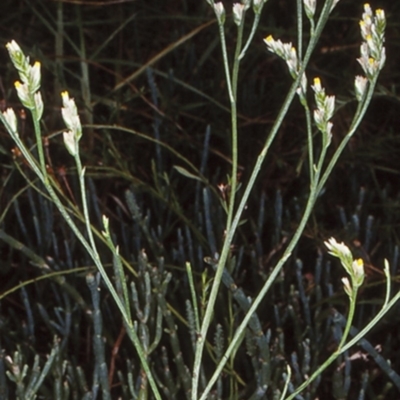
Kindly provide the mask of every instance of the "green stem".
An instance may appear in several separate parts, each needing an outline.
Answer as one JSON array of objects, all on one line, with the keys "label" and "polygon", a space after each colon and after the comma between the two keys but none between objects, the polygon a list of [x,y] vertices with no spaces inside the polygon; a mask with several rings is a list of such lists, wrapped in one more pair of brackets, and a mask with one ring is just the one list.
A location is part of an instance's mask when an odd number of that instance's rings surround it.
[{"label": "green stem", "polygon": [[225,239],[224,245],[228,247],[231,245],[234,233],[239,223],[242,214],[259,173],[262,165],[270,147],[281,126],[296,93],[296,91],[300,84],[302,76],[320,36],[329,16],[329,11],[332,4],[332,0],[328,0],[325,4],[323,9],[315,31],[315,35],[311,38],[299,71],[298,77],[292,85],[281,109],[261,151],[257,159],[248,183],[235,215],[232,226]]},{"label": "green stem", "polygon": [[232,163],[232,173],[230,185],[230,190],[228,214],[226,229],[228,231],[232,223],[234,210],[237,186],[238,153],[238,139],[237,116],[237,91],[240,62],[239,57],[241,49],[243,37],[244,19],[244,15],[241,24],[238,28],[237,43],[234,58],[232,77],[232,89],[233,97],[231,100],[231,117]]},{"label": "green stem", "polygon": [[238,59],[239,61],[243,59],[254,37],[256,31],[259,24],[260,19],[261,15],[261,9],[260,11],[257,15],[256,13],[255,16],[250,34],[247,41],[239,55]]},{"label": "green stem", "polygon": [[297,7],[297,52],[299,60],[301,60],[303,56],[303,50],[302,52],[303,42],[303,7],[302,0],[297,0],[296,9]]},{"label": "green stem", "polygon": [[94,253],[98,254],[96,245],[94,239],[90,221],[87,202],[86,190],[85,177],[84,179],[85,172],[82,166],[79,154],[79,152],[74,157],[77,169],[77,175],[78,173],[81,194],[81,198],[83,211],[84,220],[89,241],[90,245],[94,252]]},{"label": "green stem", "polygon": [[186,268],[189,284],[190,292],[191,292],[193,311],[194,313],[196,329],[199,333],[200,329],[199,311],[196,292],[193,276],[193,273],[192,268],[190,262],[186,262]]},{"label": "green stem", "polygon": [[400,299],[400,290],[381,310],[370,322],[365,328],[364,328],[345,345],[341,349],[340,353],[343,353],[359,342],[363,338],[384,316]]},{"label": "green stem", "polygon": [[[311,37],[297,78],[291,88],[280,111],[262,150],[258,157],[234,218],[230,230],[227,232],[217,270],[216,277],[222,273],[231,244],[243,211],[270,146],[278,131],[284,119],[301,81],[302,76],[323,29],[328,19],[333,1],[329,0],[325,3],[313,36]],[[217,367],[200,399],[205,400],[213,385],[222,371],[226,363],[236,346],[252,315],[256,310],[280,272],[283,266],[291,254],[302,234],[322,187],[318,183],[317,176],[310,188],[310,195],[304,213],[297,230],[281,258],[252,304],[252,305],[237,330],[232,340],[221,361]],[[203,347],[205,338],[200,336],[199,342]],[[320,156],[320,164],[322,165],[325,152]]]},{"label": "green stem", "polygon": [[[241,23],[238,29],[237,40],[233,63],[232,78],[230,76],[228,55],[226,47],[225,34],[222,24],[219,24],[219,29],[222,51],[231,109],[231,129],[232,151],[232,172],[230,182],[230,190],[228,212],[226,226],[226,231],[230,231],[234,213],[237,184],[238,154],[237,106],[236,100],[237,96],[237,90],[240,61],[239,57],[241,51],[245,16],[243,15]],[[198,386],[202,356],[208,330],[212,320],[215,305],[222,278],[222,273],[229,255],[229,246],[223,246],[219,264],[214,278],[212,288],[209,296],[196,347],[192,381],[192,399],[197,400]]]},{"label": "green stem", "polygon": [[286,400],[291,400],[300,393],[306,388],[325,370],[339,357],[342,352],[342,348],[348,338],[354,316],[356,304],[357,293],[357,289],[354,289],[350,298],[349,314],[347,319],[345,328],[341,339],[337,349],[317,370],[292,393]]},{"label": "green stem", "polygon": [[366,112],[372,98],[375,88],[378,77],[377,74],[372,81],[370,81],[367,93],[363,101],[359,103],[357,110],[350,127],[348,132],[344,138],[341,142],[331,159],[320,181],[319,186],[321,188],[324,186],[333,169],[333,168],[344,149],[351,138],[357,129],[363,118]]},{"label": "green stem", "polygon": [[221,361],[218,365],[205,390],[199,400],[206,400],[208,394],[219,375],[222,371],[231,354],[236,347],[248,323],[256,309],[267,293],[289,257],[290,257],[292,252],[298,241],[305,227],[313,208],[318,195],[316,191],[316,184],[314,184],[311,190],[308,202],[302,218],[298,227],[293,237],[285,250],[283,255],[269,276],[267,280],[252,304],[240,325],[237,329],[233,338]]},{"label": "green stem", "polygon": [[313,139],[312,128],[311,115],[310,110],[307,103],[305,98],[304,109],[305,107],[306,123],[307,135],[308,157],[309,163],[308,165],[310,177],[310,183],[313,184],[315,178],[314,163],[314,152]]},{"label": "green stem", "polygon": [[38,118],[38,114],[36,109],[32,109],[34,110],[30,110],[32,115],[34,127],[36,143],[37,143],[37,147],[38,151],[40,168],[43,176],[46,181],[48,182],[45,159],[44,154],[42,136],[40,125],[40,121]]},{"label": "green stem", "polygon": [[129,315],[126,312],[125,308],[111,282],[101,262],[99,255],[96,250],[92,248],[80,232],[72,220],[51,186],[43,180],[43,182],[57,208],[65,220],[86,250],[94,262],[114,300],[122,315],[128,327],[128,333],[134,345],[140,359],[143,368],[146,374],[155,396],[157,400],[161,400],[161,397],[146,359],[145,353],[135,330],[133,322]]},{"label": "green stem", "polygon": [[[114,288],[102,264],[99,256],[96,250],[91,247],[79,230],[71,218],[67,210],[62,203],[51,185],[50,181],[45,168],[43,173],[29,151],[21,140],[17,132],[13,132],[11,128],[5,120],[1,112],[0,118],[6,127],[9,133],[35,173],[44,185],[55,205],[70,228],[84,247],[94,262],[104,281],[114,300],[129,328],[128,332],[137,352],[144,370],[148,378],[154,394],[157,400],[161,400],[161,397],[147,362],[146,357],[136,332],[132,321]],[[35,124],[35,132],[37,137],[41,138],[40,126]],[[38,143],[40,157],[41,139]],[[42,161],[44,162],[44,156]]]}]

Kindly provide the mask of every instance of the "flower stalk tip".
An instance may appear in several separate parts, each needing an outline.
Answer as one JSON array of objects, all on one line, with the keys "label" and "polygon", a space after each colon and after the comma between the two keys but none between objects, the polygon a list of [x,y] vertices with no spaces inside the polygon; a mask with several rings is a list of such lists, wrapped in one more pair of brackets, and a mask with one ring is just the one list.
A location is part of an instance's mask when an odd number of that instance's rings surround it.
[{"label": "flower stalk tip", "polygon": [[245,12],[249,5],[249,4],[234,3],[233,6],[233,19],[236,25],[239,26],[241,25],[244,17]]},{"label": "flower stalk tip", "polygon": [[378,74],[385,64],[386,54],[384,44],[385,39],[386,19],[384,10],[380,9],[377,9],[374,14],[369,4],[367,2],[364,6],[364,11],[362,15],[362,18],[359,23],[360,27],[361,35],[364,41],[361,46],[360,51],[361,57],[357,59],[363,70],[367,78],[371,80]]},{"label": "flower stalk tip", "polygon": [[17,119],[14,111],[12,108],[8,108],[2,113],[5,120],[11,130],[14,134],[17,134]]},{"label": "flower stalk tip", "polygon": [[43,103],[39,92],[41,81],[41,64],[37,61],[32,65],[30,65],[29,58],[25,56],[19,45],[13,40],[5,45],[9,53],[11,60],[19,75],[20,81],[15,81],[15,87],[17,91],[17,94],[22,104],[27,108],[31,110],[37,110],[35,118],[40,121],[43,111]]},{"label": "flower stalk tip", "polygon": [[[284,43],[280,40],[275,40],[271,34],[264,39],[264,42],[267,46],[268,50],[275,54],[284,60],[288,66],[289,72],[293,79],[296,80],[298,76],[300,68],[300,65],[295,47],[293,46],[291,42],[287,43]],[[299,87],[297,90],[297,93],[300,97],[301,101],[305,98],[307,83],[307,79],[305,74],[303,73]]]},{"label": "flower stalk tip", "polygon": [[326,96],[325,90],[322,86],[320,78],[316,77],[314,80],[314,84],[311,86],[315,93],[315,100],[317,107],[314,111],[314,120],[316,125],[319,130],[323,135],[324,145],[326,148],[330,144],[332,135],[331,133],[333,125],[330,120],[334,114],[335,104],[335,96]]},{"label": "flower stalk tip", "polygon": [[316,9],[316,0],[303,0],[304,8],[306,15],[309,20],[313,20],[314,18],[315,13]]},{"label": "flower stalk tip", "polygon": [[63,105],[62,110],[62,116],[65,123],[68,129],[73,132],[76,136],[78,141],[82,137],[82,129],[81,124],[76,105],[74,99],[69,97],[69,92],[65,91],[61,93]]},{"label": "flower stalk tip", "polygon": [[212,6],[213,8],[219,24],[222,25],[224,24],[226,16],[226,14],[223,3],[221,2],[217,2],[219,3],[213,3]]},{"label": "flower stalk tip", "polygon": [[264,5],[267,1],[268,0],[253,0],[253,12],[257,15],[259,15],[261,12]]},{"label": "flower stalk tip", "polygon": [[352,298],[353,295],[363,283],[365,278],[364,263],[362,259],[354,259],[352,254],[349,248],[343,243],[338,243],[334,238],[330,238],[325,244],[328,249],[328,252],[339,259],[342,265],[350,277],[350,281],[347,277],[341,279],[344,287],[345,292]]},{"label": "flower stalk tip", "polygon": [[76,105],[74,99],[70,98],[68,92],[64,90],[61,94],[63,106],[61,110],[63,119],[68,129],[68,130],[63,133],[64,143],[69,153],[74,157],[78,155],[79,151],[79,141],[82,136],[82,129],[81,124]]},{"label": "flower stalk tip", "polygon": [[368,84],[368,79],[362,76],[356,76],[355,79],[355,84],[354,82],[356,98],[359,103],[364,97]]}]

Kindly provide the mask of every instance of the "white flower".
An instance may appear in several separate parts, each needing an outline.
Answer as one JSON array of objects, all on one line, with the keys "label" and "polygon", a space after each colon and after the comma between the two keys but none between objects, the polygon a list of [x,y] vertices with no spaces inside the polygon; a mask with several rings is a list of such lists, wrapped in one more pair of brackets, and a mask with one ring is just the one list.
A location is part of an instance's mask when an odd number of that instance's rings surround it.
[{"label": "white flower", "polygon": [[326,139],[325,146],[328,147],[330,145],[332,137],[332,133],[333,123],[329,122],[326,125],[325,136],[326,134]]},{"label": "white flower", "polygon": [[324,107],[325,105],[325,111],[327,120],[328,120],[333,116],[335,105],[335,96],[327,96],[326,95]]},{"label": "white flower", "polygon": [[303,0],[304,7],[306,15],[307,15],[308,19],[312,20],[314,16],[316,8],[316,0]]},{"label": "white flower", "polygon": [[264,39],[264,41],[270,51],[274,53],[286,61],[291,58],[293,59],[293,51],[294,49],[294,54],[296,54],[296,52],[291,42],[287,43],[284,43],[280,40],[275,40],[272,35],[270,35]]},{"label": "white flower", "polygon": [[225,10],[222,2],[218,2],[218,3],[213,4],[214,11],[218,20],[218,22],[222,25],[224,24],[225,20]]},{"label": "white flower", "polygon": [[357,59],[361,66],[368,79],[372,79],[379,71],[381,68],[381,62],[376,61],[374,58],[370,57],[368,58],[362,57]]},{"label": "white flower", "polygon": [[7,43],[6,46],[7,50],[11,53],[15,54],[20,53],[22,53],[22,51],[20,47],[15,40],[11,40],[13,41]]},{"label": "white flower", "polygon": [[314,85],[311,86],[315,93],[318,94],[322,92],[323,91],[320,79],[321,78],[318,77],[314,78]]},{"label": "white flower", "polygon": [[267,0],[253,0],[253,10],[255,14],[260,14],[263,7]]},{"label": "white flower", "polygon": [[349,296],[353,293],[353,288],[357,290],[362,284],[364,280],[365,275],[364,268],[364,264],[362,260],[358,259],[354,260],[352,255],[348,247],[342,243],[338,243],[333,237],[325,243],[330,253],[340,259],[342,265],[350,276],[352,285],[351,286],[348,278],[343,278],[342,281],[344,285],[344,289]]},{"label": "white flower", "polygon": [[386,19],[384,11],[380,9],[377,9],[374,16],[371,8],[369,4],[364,4],[364,11],[360,25],[361,35],[364,40],[363,44],[361,46],[361,56],[358,60],[368,79],[373,79],[384,66],[386,58],[385,49],[383,45],[386,25]]},{"label": "white flower", "polygon": [[12,62],[14,66],[17,70],[21,81],[25,84],[29,82],[28,76],[29,62],[29,58],[25,56],[20,47],[14,40],[13,40],[5,45],[9,53]]},{"label": "white flower", "polygon": [[317,76],[314,80],[314,85],[311,86],[315,93],[315,99],[317,108],[314,112],[314,120],[318,128],[325,136],[325,144],[328,145],[330,144],[331,138],[332,123],[328,121],[332,118],[334,112],[335,104],[335,96],[327,96],[325,93],[325,89],[322,87],[320,79]]},{"label": "white flower", "polygon": [[349,297],[352,297],[353,290],[350,283],[349,279],[346,277],[345,276],[342,280],[343,286],[346,293]]},{"label": "white flower", "polygon": [[351,258],[352,260],[352,255],[350,250],[343,242],[339,243],[337,242],[335,238],[331,237],[327,242],[326,240],[325,244],[331,254],[336,255],[340,254],[341,255],[347,258]]},{"label": "white flower", "polygon": [[14,110],[11,108],[7,108],[2,114],[12,132],[15,133],[17,133],[17,119]]},{"label": "white flower", "polygon": [[355,79],[355,85],[354,83],[355,89],[356,99],[360,102],[363,98],[367,87],[368,81],[365,77],[361,76],[356,76]]},{"label": "white flower", "polygon": [[297,53],[291,42],[287,43],[283,43],[280,39],[276,40],[270,35],[264,39],[264,41],[268,48],[268,50],[274,53],[286,61],[287,65],[288,65],[289,71],[293,79],[296,79],[298,75],[299,64],[298,62]]},{"label": "white flower", "polygon": [[67,128],[75,134],[78,141],[82,135],[82,129],[80,119],[77,110],[75,102],[72,98],[70,98],[67,91],[61,93],[63,104],[63,108],[61,109],[63,118]]},{"label": "white flower", "polygon": [[343,242],[339,244],[333,237],[326,241],[325,244],[329,251],[329,253],[335,256],[340,259],[343,266],[349,274],[350,275],[352,275],[352,268],[353,258],[352,254],[350,250]]},{"label": "white flower", "polygon": [[40,70],[41,66],[40,62],[35,62],[33,66],[29,66],[28,70],[29,80],[29,85],[31,93],[34,93],[38,91],[40,87],[41,79],[41,72]]},{"label": "white flower", "polygon": [[375,20],[377,27],[378,31],[384,31],[386,27],[386,18],[384,10],[380,9],[377,9],[375,13]]},{"label": "white flower", "polygon": [[14,84],[17,91],[17,94],[21,102],[25,107],[29,109],[33,109],[34,105],[32,101],[32,97],[30,93],[28,85],[26,83],[22,83],[18,81],[17,80]]},{"label": "white flower", "polygon": [[40,91],[38,91],[34,94],[33,98],[34,98],[35,107],[37,114],[36,116],[38,121],[40,120],[43,114],[44,105],[43,104],[42,97]]},{"label": "white flower", "polygon": [[352,265],[353,273],[352,278],[353,276],[353,282],[354,286],[358,287],[361,286],[364,280],[365,275],[364,268],[364,264],[362,259],[357,259],[353,261]]},{"label": "white flower", "polygon": [[233,17],[234,21],[237,26],[241,25],[245,11],[245,9],[246,5],[239,3],[234,3],[233,6]]},{"label": "white flower", "polygon": [[313,114],[314,118],[314,120],[316,124],[319,129],[323,126],[325,120],[325,116],[323,110],[316,108],[318,109],[315,109]]},{"label": "white flower", "polygon": [[245,7],[245,11],[249,9],[251,5],[252,1],[253,0],[241,0],[241,2],[244,6]]},{"label": "white flower", "polygon": [[70,130],[63,132],[63,135],[64,143],[68,151],[72,156],[76,156],[78,153],[78,147],[74,132],[73,132]]}]

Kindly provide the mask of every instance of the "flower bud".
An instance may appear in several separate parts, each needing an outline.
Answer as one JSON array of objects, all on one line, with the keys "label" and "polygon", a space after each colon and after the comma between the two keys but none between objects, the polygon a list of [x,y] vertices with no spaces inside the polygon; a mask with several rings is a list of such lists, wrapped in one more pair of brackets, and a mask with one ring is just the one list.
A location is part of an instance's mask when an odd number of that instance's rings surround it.
[{"label": "flower bud", "polygon": [[240,3],[234,3],[233,8],[233,18],[236,25],[239,26],[241,25],[244,15],[245,11],[245,5]]},{"label": "flower bud", "polygon": [[8,125],[8,127],[13,133],[17,133],[17,119],[14,110],[11,108],[7,108],[2,114]]},{"label": "flower bud", "polygon": [[70,130],[63,132],[63,136],[65,147],[66,145],[67,150],[71,155],[75,157],[78,153],[78,148],[74,133]]},{"label": "flower bud", "polygon": [[316,8],[316,0],[303,0],[303,1],[305,12],[309,20],[312,20],[314,17],[315,12]]},{"label": "flower bud", "polygon": [[224,7],[222,2],[218,2],[218,3],[213,4],[214,11],[216,15],[218,22],[222,25],[224,24],[226,15]]},{"label": "flower bud", "polygon": [[365,77],[361,76],[356,76],[355,79],[355,85],[354,83],[355,89],[356,99],[360,102],[363,98],[366,91],[368,81]]}]

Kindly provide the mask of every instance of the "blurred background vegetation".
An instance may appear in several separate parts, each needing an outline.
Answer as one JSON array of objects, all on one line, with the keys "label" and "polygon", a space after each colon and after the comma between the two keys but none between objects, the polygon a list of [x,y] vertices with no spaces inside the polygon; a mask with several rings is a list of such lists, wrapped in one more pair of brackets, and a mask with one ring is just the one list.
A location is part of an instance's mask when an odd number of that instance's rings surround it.
[{"label": "blurred background vegetation", "polygon": [[[16,40],[31,58],[42,63],[42,94],[45,105],[43,122],[49,167],[79,220],[78,187],[72,162],[63,145],[60,92],[67,89],[77,102],[85,129],[80,149],[89,180],[88,194],[95,229],[102,230],[101,214],[110,217],[112,229],[126,262],[128,278],[137,284],[138,304],[147,304],[151,310],[148,320],[137,317],[150,340],[161,333],[152,364],[166,399],[186,398],[189,372],[181,372],[193,362],[193,330],[185,301],[190,298],[184,262],[190,261],[196,276],[196,288],[201,299],[213,274],[212,261],[221,245],[224,229],[223,206],[230,170],[230,115],[217,28],[212,11],[205,0],[97,0],[2,0],[0,16],[0,44]],[[367,117],[347,148],[319,201],[298,248],[257,314],[266,343],[257,346],[250,328],[246,343],[229,363],[211,398],[268,399],[277,397],[283,381],[284,359],[295,368],[294,387],[334,349],[341,323],[338,315],[346,314],[346,299],[341,286],[342,270],[326,256],[322,242],[332,236],[347,243],[366,262],[368,278],[361,296],[356,328],[361,329],[377,311],[384,295],[383,258],[391,263],[394,290],[398,290],[399,271],[400,173],[400,72],[400,1],[371,1],[371,8],[384,8],[388,22],[386,38],[387,61]],[[43,193],[5,131],[0,129],[0,246],[1,256],[0,279],[0,399],[16,398],[17,389],[28,399],[26,379],[13,384],[4,372],[12,366],[5,358],[19,352],[21,364],[33,365],[36,354],[42,369],[55,337],[59,338],[52,367],[40,385],[39,398],[137,398],[143,380],[133,348],[124,336],[121,320],[104,289],[98,302],[86,282],[95,272],[90,261]],[[244,299],[254,297],[295,228],[308,192],[305,121],[301,106],[295,101],[271,150],[245,213],[232,251],[227,290],[233,278],[241,293],[222,291],[206,358],[205,378],[213,371],[220,348],[225,346],[242,315]],[[280,59],[268,53],[262,39],[268,35],[296,43],[296,3],[289,0],[268,0],[254,42],[242,64],[238,94],[239,114],[240,180],[245,183],[292,80]],[[335,398],[399,399],[400,386],[400,320],[398,307],[367,338],[368,342],[349,353],[303,395],[303,399]],[[358,23],[364,6],[362,1],[341,0],[324,32],[307,72],[309,80],[319,75],[328,94],[336,94],[338,109],[334,119],[333,146],[337,145],[348,126],[355,107],[352,80],[362,71],[356,60],[361,42]],[[13,84],[17,77],[4,46],[0,53],[0,108],[12,107],[20,112],[20,134],[29,145],[33,143],[33,129],[18,101]],[[235,26],[227,22],[228,49],[234,49]],[[153,295],[147,296],[145,274],[152,274]],[[100,310],[103,321],[95,322],[89,310]],[[168,275],[168,291],[156,285]],[[108,390],[102,379],[101,368],[107,368]],[[96,325],[105,341],[95,342]],[[111,258],[104,245],[104,260],[111,265]],[[157,307],[162,310],[163,322],[158,321]],[[95,354],[104,351],[103,365]]]}]

